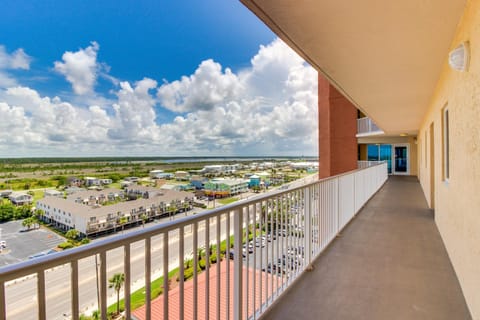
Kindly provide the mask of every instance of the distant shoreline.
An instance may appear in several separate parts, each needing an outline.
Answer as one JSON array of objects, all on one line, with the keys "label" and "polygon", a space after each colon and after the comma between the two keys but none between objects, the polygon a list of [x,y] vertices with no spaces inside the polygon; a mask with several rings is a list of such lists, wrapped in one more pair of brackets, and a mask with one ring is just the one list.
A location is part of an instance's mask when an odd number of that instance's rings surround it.
[{"label": "distant shoreline", "polygon": [[134,157],[128,156],[130,157],[22,157],[0,158],[0,164],[13,163],[21,164],[32,163],[55,163],[98,162],[130,163],[147,162],[172,163],[186,163],[203,162],[242,161],[273,160],[277,161],[282,160],[309,160],[313,161],[318,160],[318,156],[190,156],[173,156],[169,157],[163,156],[152,156],[144,157],[142,156]]}]

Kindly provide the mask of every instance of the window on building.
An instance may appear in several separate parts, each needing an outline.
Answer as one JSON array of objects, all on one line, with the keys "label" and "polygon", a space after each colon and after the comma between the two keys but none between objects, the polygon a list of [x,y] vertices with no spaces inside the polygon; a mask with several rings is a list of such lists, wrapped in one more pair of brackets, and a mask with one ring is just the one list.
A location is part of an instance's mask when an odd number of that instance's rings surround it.
[{"label": "window on building", "polygon": [[443,150],[443,180],[448,181],[449,177],[450,177],[449,156],[449,121],[449,110],[446,106],[443,110],[442,115],[442,120],[443,142],[442,146]]}]

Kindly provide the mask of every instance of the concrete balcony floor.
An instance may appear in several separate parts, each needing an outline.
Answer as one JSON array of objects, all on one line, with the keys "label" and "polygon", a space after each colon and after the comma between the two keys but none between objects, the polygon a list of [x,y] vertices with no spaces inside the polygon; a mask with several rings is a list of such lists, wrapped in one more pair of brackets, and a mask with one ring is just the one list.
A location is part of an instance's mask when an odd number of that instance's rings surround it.
[{"label": "concrete balcony floor", "polygon": [[435,223],[432,210],[428,209],[423,193],[416,177],[391,176],[388,181],[314,263],[314,271],[306,272],[261,319],[356,319],[390,319],[471,319],[464,297]]}]

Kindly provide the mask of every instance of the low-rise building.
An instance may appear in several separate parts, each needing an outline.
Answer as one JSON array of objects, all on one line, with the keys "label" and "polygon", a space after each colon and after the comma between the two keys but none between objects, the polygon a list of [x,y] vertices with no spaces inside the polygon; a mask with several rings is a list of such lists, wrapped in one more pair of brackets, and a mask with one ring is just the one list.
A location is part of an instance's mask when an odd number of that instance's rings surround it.
[{"label": "low-rise building", "polygon": [[66,199],[54,197],[46,197],[37,201],[37,208],[44,211],[42,218],[45,222],[49,223],[62,230],[76,229],[84,236],[113,232],[125,226],[130,226],[143,223],[144,219],[151,220],[165,216],[167,216],[192,209],[194,199],[191,193],[171,190],[161,190],[158,194],[147,199],[143,198],[133,201],[120,202],[112,205],[100,206],[87,206],[83,203],[77,202],[71,197]]},{"label": "low-rise building", "polygon": [[47,196],[62,197],[64,196],[64,193],[54,189],[46,189],[44,192],[44,196],[47,197]]},{"label": "low-rise building", "polygon": [[204,188],[206,196],[221,197],[227,197],[242,193],[248,191],[249,180],[241,179],[214,179],[205,183]]},{"label": "low-rise building", "polygon": [[85,177],[84,179],[86,188],[87,187],[94,186],[100,186],[101,184],[100,179],[99,179],[95,177]]},{"label": "low-rise building", "polygon": [[8,197],[12,204],[17,205],[27,205],[32,203],[33,201],[33,196],[30,195],[26,193],[18,192],[12,192]]},{"label": "low-rise building", "polygon": [[1,190],[0,193],[0,197],[7,198],[13,193],[13,190],[9,189],[7,190]]},{"label": "low-rise building", "polygon": [[175,174],[175,179],[181,181],[188,181],[190,178],[190,176],[188,172],[184,171],[176,171]]},{"label": "low-rise building", "polygon": [[149,173],[149,177],[153,179],[161,179],[161,175],[165,174],[164,173],[164,170],[151,170]]}]

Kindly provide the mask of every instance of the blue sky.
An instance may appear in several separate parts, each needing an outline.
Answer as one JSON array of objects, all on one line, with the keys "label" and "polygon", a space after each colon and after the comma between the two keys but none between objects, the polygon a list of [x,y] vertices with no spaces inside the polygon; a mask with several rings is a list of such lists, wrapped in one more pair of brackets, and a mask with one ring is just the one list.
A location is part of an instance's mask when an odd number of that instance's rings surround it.
[{"label": "blue sky", "polygon": [[8,133],[0,136],[0,156],[56,156],[137,155],[316,155],[316,91],[316,73],[238,1],[44,1],[18,1],[3,1],[0,19],[0,112],[7,116],[0,119],[0,131]]}]

